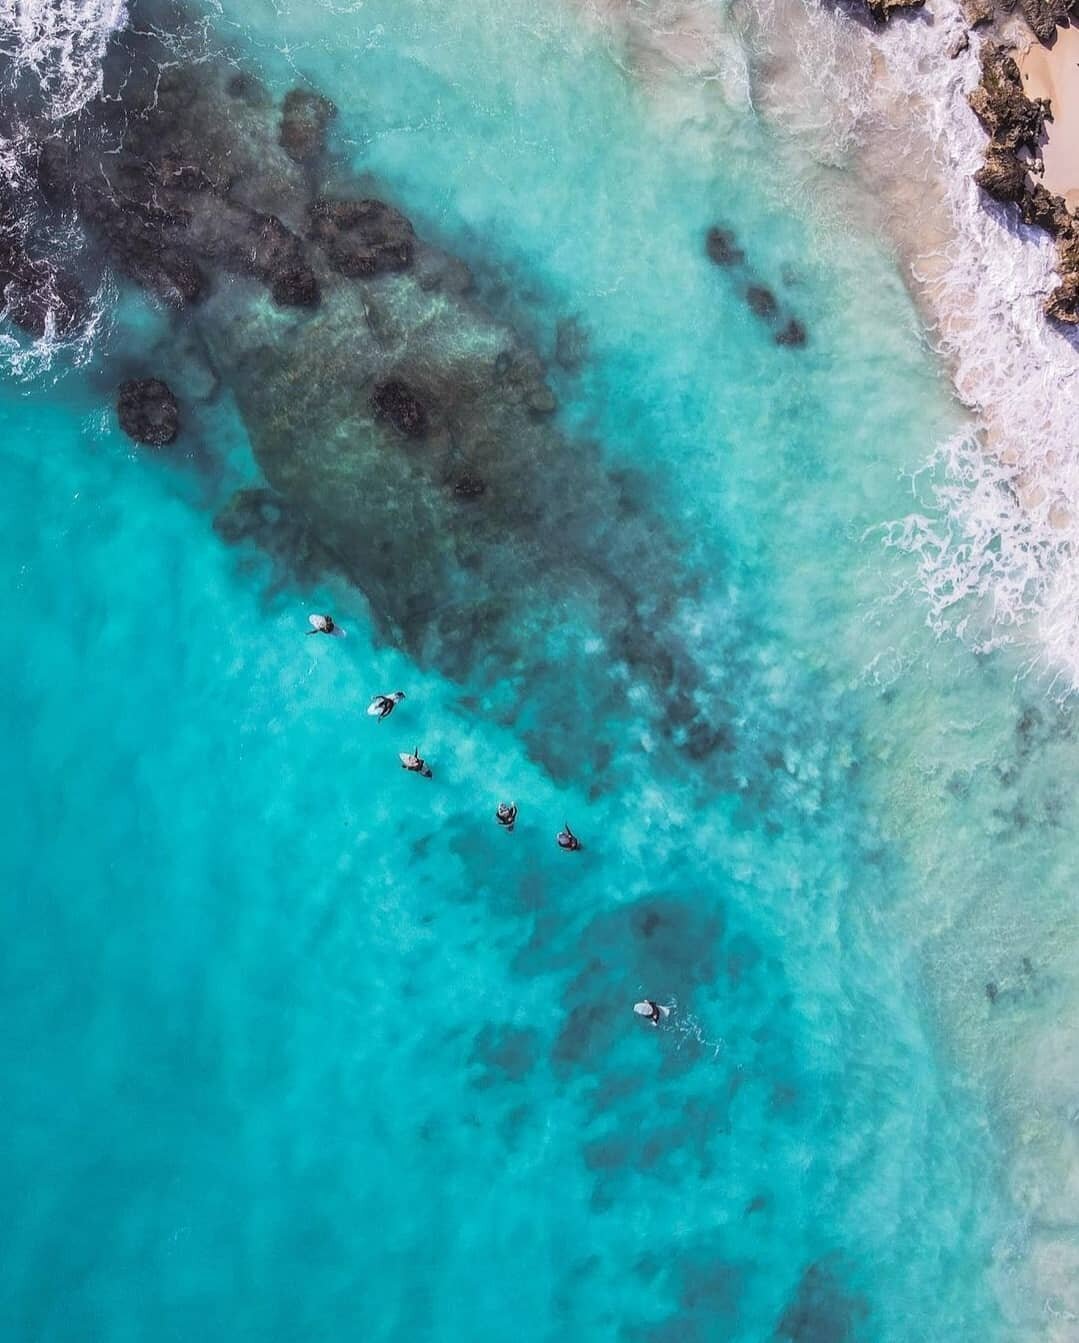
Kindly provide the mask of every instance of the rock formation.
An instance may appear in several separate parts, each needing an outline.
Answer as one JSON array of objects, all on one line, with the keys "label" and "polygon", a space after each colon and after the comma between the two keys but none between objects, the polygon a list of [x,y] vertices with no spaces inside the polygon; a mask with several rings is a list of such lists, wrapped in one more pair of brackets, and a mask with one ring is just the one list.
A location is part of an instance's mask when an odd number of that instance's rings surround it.
[{"label": "rock formation", "polygon": [[1045,312],[1053,320],[1070,325],[1079,324],[1079,222],[1069,211],[1064,200],[1033,181],[1030,175],[1037,162],[1029,156],[1038,154],[1046,120],[1051,120],[1051,106],[1047,100],[1026,98],[1019,68],[1005,47],[988,43],[981,55],[982,75],[979,85],[970,93],[969,103],[990,136],[982,168],[973,176],[980,188],[997,201],[1018,205],[1023,222],[1046,229],[1056,240],[1061,282],[1046,301]]},{"label": "rock formation", "polygon": [[175,441],[179,428],[179,412],[176,400],[167,384],[158,378],[128,380],[120,386],[117,407],[120,426],[130,437],[139,442],[155,446],[165,446]]},{"label": "rock formation", "polygon": [[[363,591],[379,631],[420,662],[484,691],[489,713],[516,726],[529,749],[558,778],[577,772],[575,722],[588,721],[600,757],[626,738],[626,713],[698,759],[724,757],[733,742],[722,697],[709,691],[712,659],[698,659],[688,633],[693,592],[676,544],[631,474],[610,472],[598,444],[568,437],[551,417],[557,406],[539,354],[471,297],[468,267],[419,238],[405,214],[337,164],[330,193],[322,181],[327,103],[291,95],[277,108],[256,81],[202,52],[185,61],[168,42],[170,0],[138,0],[138,18],[111,46],[103,94],[60,139],[45,124],[38,163],[41,194],[53,209],[76,213],[104,259],[125,277],[172,304],[177,341],[191,331],[240,410],[267,489],[241,492],[217,519],[218,533],[231,542],[252,541],[306,571],[323,566]],[[176,432],[175,403],[158,380],[124,386],[120,410],[125,429],[145,442],[164,442]],[[554,692],[543,670],[554,660],[566,671]],[[562,358],[574,360],[567,335]]]},{"label": "rock formation", "polygon": [[[782,308],[780,300],[771,288],[761,282],[748,265],[745,251],[740,247],[733,231],[717,225],[707,229],[705,236],[705,254],[714,265],[739,278],[742,298],[753,314],[773,329],[775,343],[782,347],[801,347],[807,343],[808,333],[804,323]],[[785,283],[790,281],[785,274]]]}]

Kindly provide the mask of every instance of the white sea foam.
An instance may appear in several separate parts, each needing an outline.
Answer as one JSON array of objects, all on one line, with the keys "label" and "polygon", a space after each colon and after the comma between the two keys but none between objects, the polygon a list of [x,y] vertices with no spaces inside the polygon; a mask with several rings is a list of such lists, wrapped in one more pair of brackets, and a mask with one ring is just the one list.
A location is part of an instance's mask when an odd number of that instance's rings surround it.
[{"label": "white sea foam", "polygon": [[[40,114],[57,124],[69,120],[102,91],[103,63],[110,36],[127,22],[126,0],[0,0],[0,63],[6,90],[31,88]],[[0,326],[0,364],[8,374],[23,381],[38,379],[51,371],[85,363],[92,353],[106,314],[107,280],[90,302],[88,315],[74,339],[60,340],[53,313],[63,305],[58,297],[55,310],[46,315],[44,335],[33,341],[16,333],[7,322]],[[33,193],[25,178],[28,159],[17,130],[10,138],[0,137],[0,176],[19,206],[12,227],[18,231],[21,241],[36,231],[35,255],[69,256],[79,251],[83,240],[73,219],[38,228],[32,215]]]},{"label": "white sea foam", "polygon": [[127,21],[125,0],[0,0],[0,52],[16,74],[29,71],[38,84],[47,114],[56,121],[71,117],[100,92],[102,85],[102,63],[110,36]]},{"label": "white sea foam", "polygon": [[[952,631],[983,651],[1007,642],[1024,646],[1032,666],[1046,668],[1061,694],[1079,689],[1079,448],[1073,429],[1079,417],[1079,352],[1071,338],[1044,318],[1043,303],[1054,284],[1055,248],[1046,233],[1021,225],[1014,211],[988,202],[971,179],[984,154],[986,137],[966,101],[979,76],[978,37],[955,59],[951,54],[966,25],[957,0],[933,0],[931,16],[902,18],[880,31],[798,0],[804,16],[793,26],[800,73],[782,89],[786,98],[796,82],[804,92],[790,99],[786,123],[817,135],[827,154],[858,156],[865,174],[889,201],[891,222],[960,399],[970,411],[969,427],[935,448],[923,470],[911,475],[916,508],[885,530],[885,541],[917,556],[917,581],[937,632]],[[778,0],[763,0],[756,31],[774,43],[791,10],[780,12]]]},{"label": "white sea foam", "polygon": [[973,182],[987,139],[966,101],[978,78],[979,34],[971,34],[969,50],[951,56],[967,27],[958,0],[930,0],[928,8],[878,29],[818,0],[745,0],[639,5],[623,0],[582,0],[595,16],[627,25],[638,66],[649,67],[639,51],[651,40],[653,60],[692,76],[718,79],[728,97],[738,93],[730,34],[739,30],[750,54],[748,96],[758,109],[796,136],[818,162],[854,167],[871,189],[880,225],[891,232],[969,417],[966,429],[933,449],[922,469],[912,473],[915,506],[908,516],[882,529],[886,542],[916,556],[918,589],[934,630],[957,634],[981,652],[1007,642],[1022,646],[1063,695],[1079,689],[1079,443],[1072,432],[1079,410],[1079,351],[1070,336],[1048,322],[1041,307],[1055,283],[1053,242],[1045,233],[1019,224],[1014,211],[987,202]]}]

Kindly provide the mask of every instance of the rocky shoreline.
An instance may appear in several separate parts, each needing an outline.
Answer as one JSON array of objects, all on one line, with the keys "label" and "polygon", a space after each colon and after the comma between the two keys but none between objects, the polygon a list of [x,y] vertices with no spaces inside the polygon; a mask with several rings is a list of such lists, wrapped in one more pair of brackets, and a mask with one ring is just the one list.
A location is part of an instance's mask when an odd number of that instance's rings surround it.
[{"label": "rocky shoreline", "polygon": [[[968,103],[989,136],[982,166],[973,177],[979,187],[990,199],[1016,208],[1023,223],[1046,230],[1056,241],[1060,282],[1045,301],[1044,311],[1051,320],[1070,326],[1079,325],[1079,221],[1062,197],[1049,191],[1038,179],[1044,170],[1041,153],[1047,123],[1054,119],[1050,100],[1026,96],[1019,67],[1012,53],[1014,44],[989,38],[980,50],[981,80],[968,96]],[[1070,23],[1074,8],[1063,0],[1020,0],[1019,9],[1033,38],[1051,48],[1059,26]],[[962,7],[968,31],[963,31],[950,52],[953,57],[968,49],[971,30],[995,24],[997,17],[991,0],[965,0]],[[920,8],[925,0],[882,3],[878,0],[864,0],[866,10],[877,22],[886,22],[895,12]]]},{"label": "rocky shoreline", "polygon": [[990,137],[982,167],[975,175],[975,181],[988,196],[1002,203],[1016,205],[1024,223],[1045,229],[1056,241],[1060,282],[1045,302],[1045,313],[1052,320],[1070,325],[1079,324],[1079,222],[1069,210],[1063,197],[1050,193],[1043,184],[1034,180],[1041,171],[1040,149],[1047,120],[1052,121],[1052,109],[1048,99],[1029,99],[1024,92],[1019,67],[1007,47],[988,42],[981,53],[982,79],[969,96],[970,105]]}]

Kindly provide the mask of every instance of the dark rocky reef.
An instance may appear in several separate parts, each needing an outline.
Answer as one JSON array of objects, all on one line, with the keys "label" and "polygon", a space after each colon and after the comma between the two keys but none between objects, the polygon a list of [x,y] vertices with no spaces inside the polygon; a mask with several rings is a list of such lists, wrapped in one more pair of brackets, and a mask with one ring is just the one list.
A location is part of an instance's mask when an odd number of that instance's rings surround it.
[{"label": "dark rocky reef", "polygon": [[578,372],[586,360],[588,351],[588,335],[576,317],[568,317],[557,322],[554,356],[559,367],[570,373]]},{"label": "dark rocky reef", "polygon": [[214,530],[222,540],[231,545],[251,543],[273,559],[283,571],[304,581],[317,581],[337,568],[334,558],[318,539],[302,518],[296,516],[283,497],[266,488],[248,488],[236,492],[214,519]]},{"label": "dark rocky reef", "polygon": [[782,347],[802,347],[808,342],[808,332],[803,322],[784,310],[775,292],[757,278],[748,266],[746,255],[732,230],[717,225],[708,229],[705,235],[705,253],[711,263],[739,278],[743,298],[752,313],[773,330],[775,343]]},{"label": "dark rocky reef", "polygon": [[[173,304],[177,341],[193,338],[216,379],[235,397],[268,490],[239,492],[216,520],[217,533],[230,542],[252,541],[302,573],[321,566],[362,589],[380,632],[421,663],[470,685],[496,720],[515,724],[530,752],[558,778],[576,777],[581,769],[577,723],[594,725],[591,756],[598,761],[641,732],[718,763],[732,747],[725,696],[715,691],[721,657],[700,658],[688,633],[697,581],[686,580],[678,546],[655,512],[646,485],[608,469],[598,444],[566,436],[552,418],[558,406],[537,351],[471,297],[468,267],[419,238],[405,214],[338,169],[330,194],[317,179],[326,106],[295,97],[276,109],[258,84],[202,50],[178,60],[166,17],[132,24],[110,47],[103,94],[60,139],[43,131],[37,178],[49,207],[78,215],[101,255],[126,277]],[[168,420],[133,397],[124,417],[141,434],[163,434]],[[565,671],[552,687],[551,664]]]},{"label": "dark rocky reef", "polygon": [[[246,128],[265,122],[265,109],[228,93],[237,78],[225,67],[159,66],[151,53],[127,35],[111,49],[105,68],[106,86],[115,92],[85,110],[75,134],[48,136],[40,146],[38,174],[42,197],[55,208],[76,209],[111,265],[176,308],[205,299],[214,270],[254,278],[266,286],[277,305],[309,307],[318,302],[320,288],[303,241],[270,205],[300,189],[302,170],[278,150],[270,170],[261,169],[247,149]],[[100,152],[108,137],[115,143],[111,153]]]},{"label": "dark rocky reef", "polygon": [[396,209],[378,200],[336,201],[320,199],[309,210],[308,237],[322,246],[333,268],[341,274],[353,278],[407,269],[412,264],[415,234],[410,221]]},{"label": "dark rocky reef", "polygon": [[989,134],[993,146],[1014,151],[1021,148],[1037,151],[1046,119],[1051,119],[1051,110],[1047,99],[1029,100],[1025,94],[1018,65],[1005,47],[987,43],[981,54],[982,79],[969,96],[969,104]]},{"label": "dark rocky reef", "polygon": [[179,430],[179,408],[171,389],[158,377],[125,381],[119,388],[117,409],[120,426],[135,441],[155,446],[165,446],[175,441]]},{"label": "dark rocky reef", "polygon": [[291,159],[302,164],[316,158],[325,151],[325,137],[328,124],[336,115],[337,108],[330,100],[306,90],[295,89],[288,92],[283,99],[278,142]]},{"label": "dark rocky reef", "polygon": [[738,245],[734,233],[724,228],[714,226],[707,231],[705,242],[706,253],[713,263],[720,266],[739,266],[745,263],[745,254]]},{"label": "dark rocky reef", "polygon": [[427,431],[428,419],[427,410],[418,396],[405,382],[395,378],[391,378],[377,384],[372,394],[371,403],[377,418],[387,422],[404,435],[411,438],[422,438]]},{"label": "dark rocky reef", "polygon": [[[1019,69],[1006,47],[987,43],[981,55],[982,79],[969,96],[970,105],[990,136],[983,165],[973,177],[985,194],[1002,203],[1018,205],[1023,222],[1045,229],[1056,239],[1060,282],[1045,302],[1045,313],[1050,318],[1065,325],[1079,325],[1079,222],[1069,211],[1064,200],[1032,180],[1031,174],[1038,169],[1040,146],[1046,121],[1052,116],[1049,100],[1026,98]],[[1055,20],[1049,34],[1055,33]]]}]

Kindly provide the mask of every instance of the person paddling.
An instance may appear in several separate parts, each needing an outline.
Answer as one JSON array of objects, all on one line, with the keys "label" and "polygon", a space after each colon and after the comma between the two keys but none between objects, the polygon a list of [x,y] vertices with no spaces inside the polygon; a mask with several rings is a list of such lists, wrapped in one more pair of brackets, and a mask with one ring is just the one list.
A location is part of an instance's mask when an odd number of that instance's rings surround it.
[{"label": "person paddling", "polygon": [[661,1021],[669,1015],[670,1009],[653,1000],[647,999],[634,1004],[634,1011],[637,1015],[646,1017],[652,1026],[657,1028]]},{"label": "person paddling", "polygon": [[419,754],[418,747],[411,753],[399,753],[399,758],[403,769],[409,772],[415,772],[428,779],[433,778],[433,773],[426,763]]},{"label": "person paddling", "polygon": [[401,700],[405,698],[404,692],[396,691],[388,695],[380,694],[374,696],[367,710],[368,715],[373,716],[379,721],[387,717]]},{"label": "person paddling", "polygon": [[344,637],[344,630],[337,625],[331,616],[327,614],[310,614],[308,618],[312,628],[305,633],[309,635],[324,634],[336,637]]},{"label": "person paddling", "polygon": [[496,814],[496,822],[510,833],[513,829],[517,818],[518,810],[517,805],[512,802],[508,803],[500,802],[497,807]]},{"label": "person paddling", "polygon": [[566,824],[556,837],[556,841],[560,849],[567,851],[577,851],[581,849],[581,843]]}]

